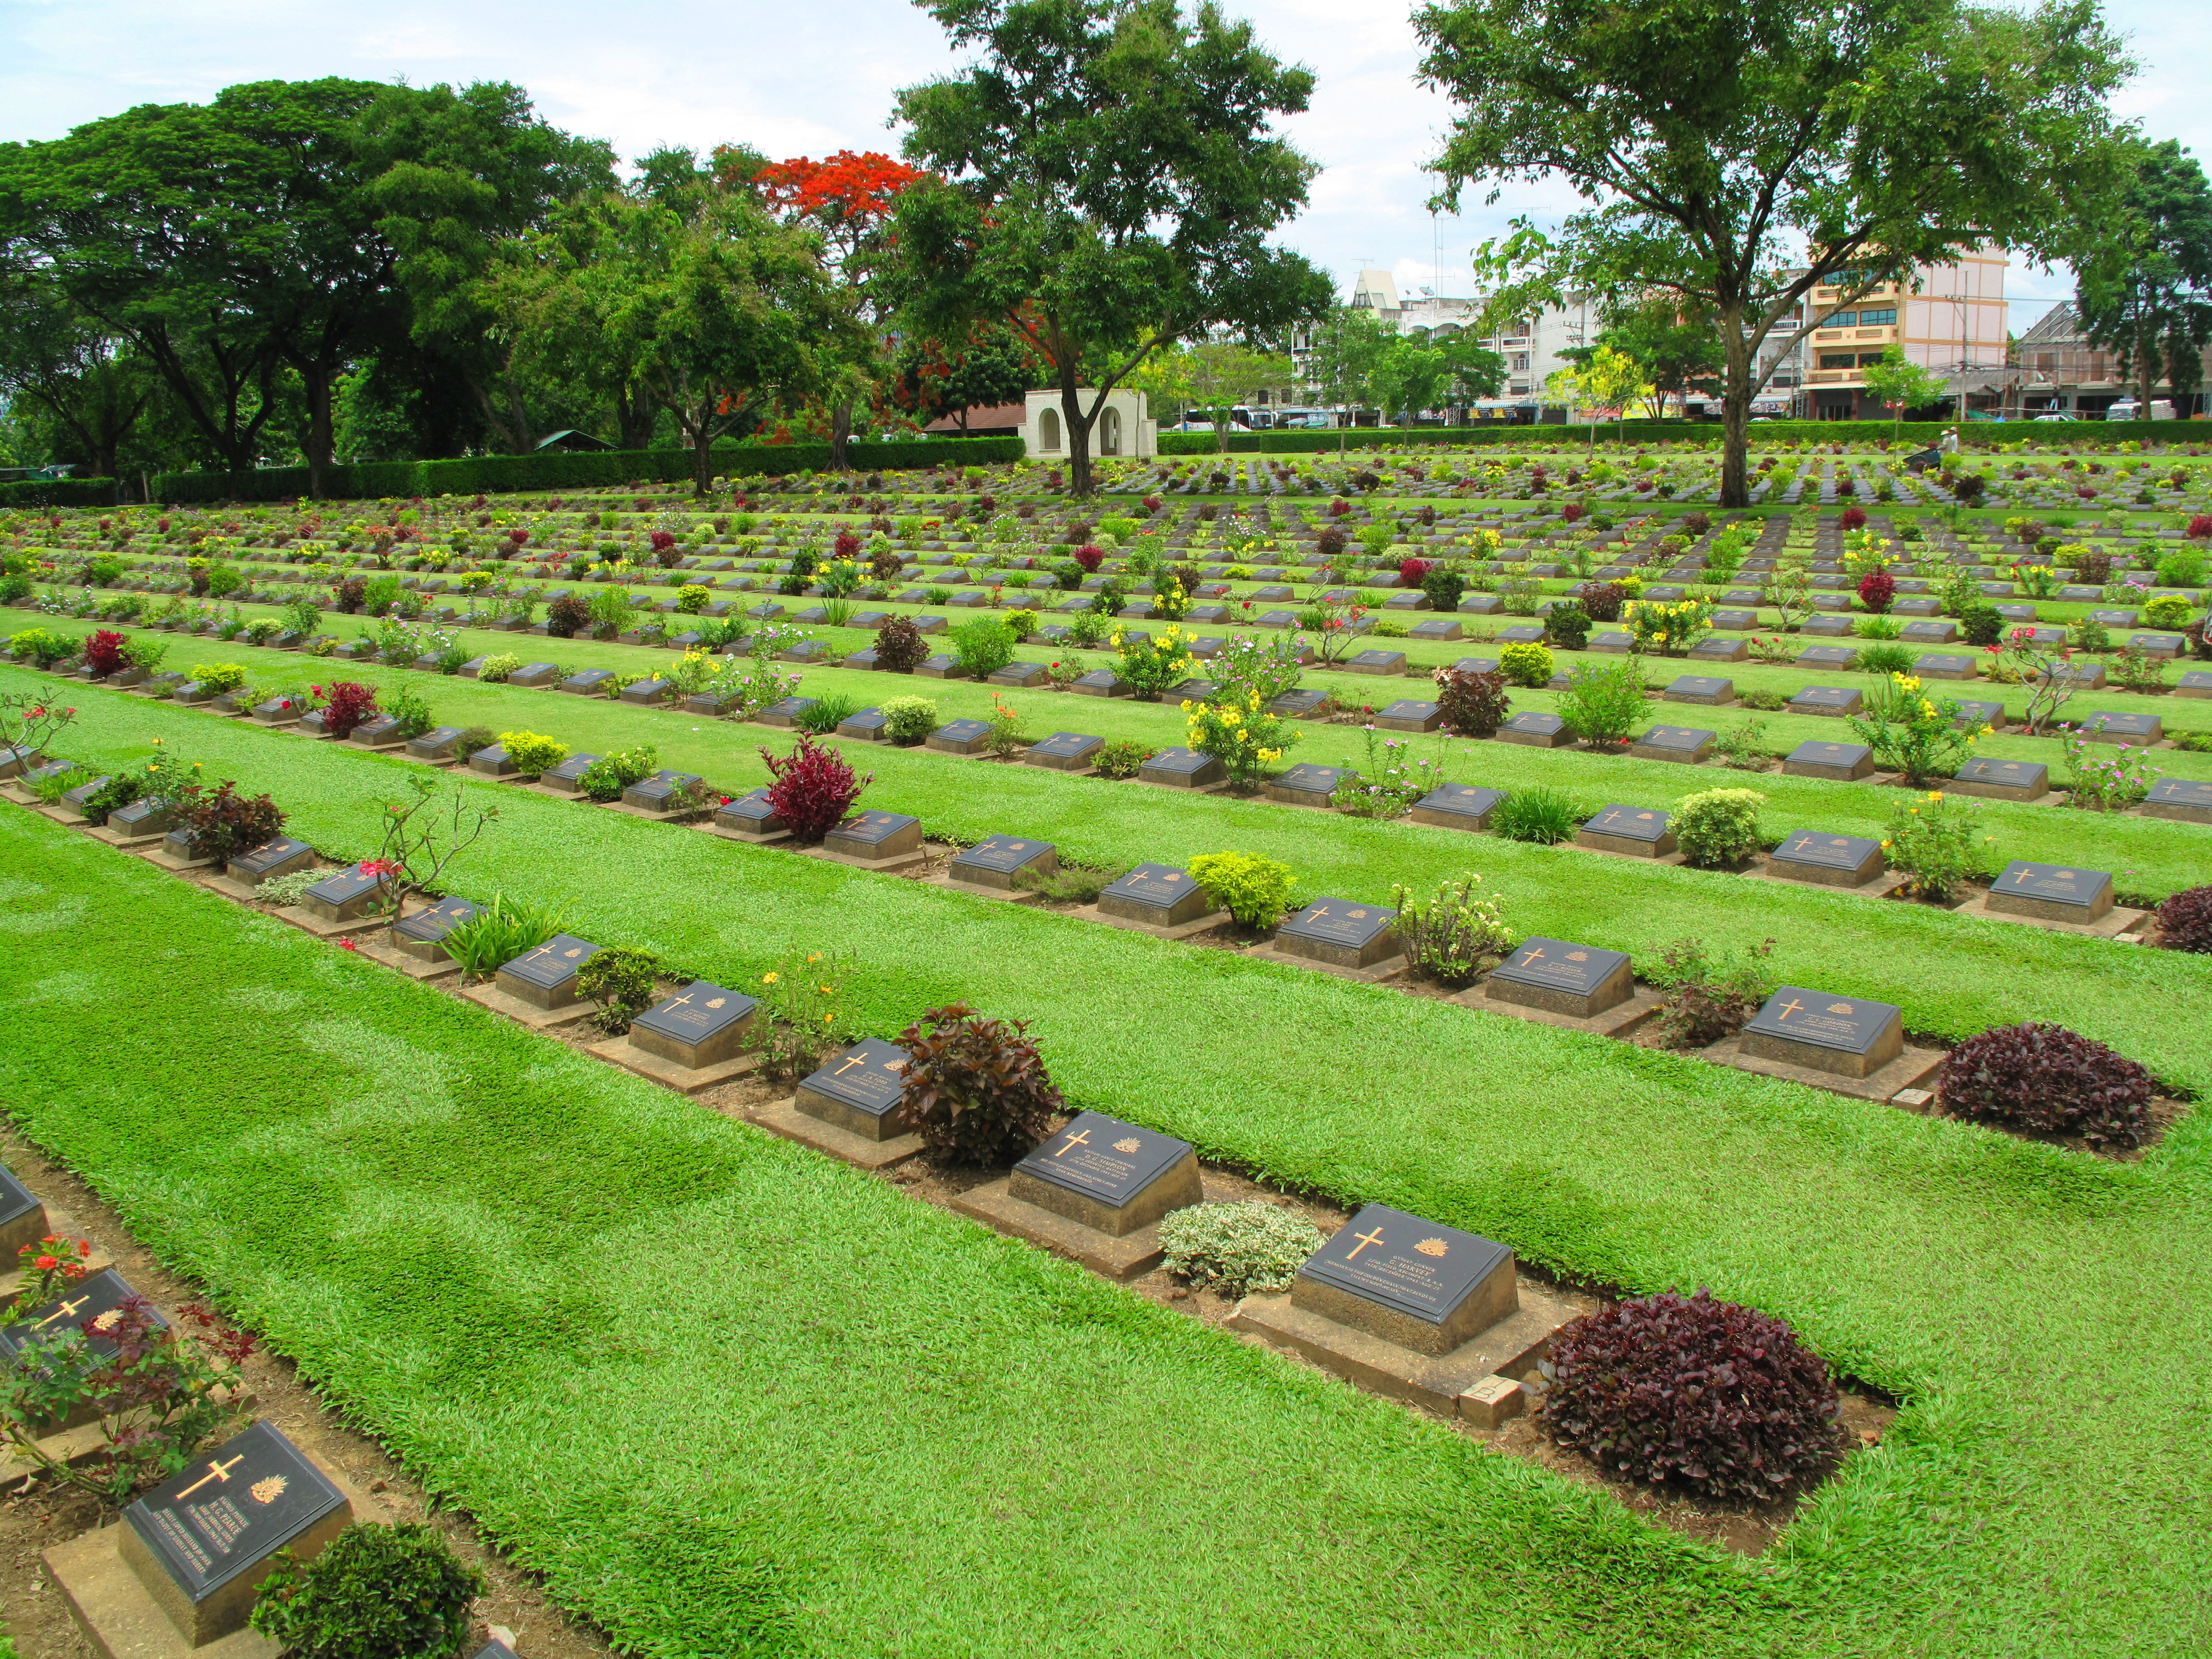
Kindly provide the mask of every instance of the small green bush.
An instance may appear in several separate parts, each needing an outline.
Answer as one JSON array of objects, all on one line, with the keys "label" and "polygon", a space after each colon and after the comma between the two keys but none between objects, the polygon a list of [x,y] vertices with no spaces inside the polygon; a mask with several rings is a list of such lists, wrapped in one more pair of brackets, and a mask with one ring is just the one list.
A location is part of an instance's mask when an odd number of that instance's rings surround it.
[{"label": "small green bush", "polygon": [[1017,641],[1014,630],[996,617],[975,617],[951,630],[951,643],[963,670],[980,679],[1007,665],[1012,659]]},{"label": "small green bush", "polygon": [[1884,677],[1899,674],[1910,674],[1916,659],[1911,648],[1901,644],[1886,641],[1876,641],[1859,649],[1855,665],[1861,672]]},{"label": "small green bush", "polygon": [[1687,863],[1699,867],[1723,868],[1738,865],[1757,849],[1760,842],[1759,808],[1767,797],[1759,791],[1740,788],[1719,788],[1692,793],[1683,798],[1671,811],[1668,821]]},{"label": "small green bush", "polygon": [[1133,777],[1156,751],[1147,745],[1133,740],[1122,739],[1109,742],[1101,750],[1094,763],[1097,775],[1109,779],[1123,780]]},{"label": "small green bush", "polygon": [[1287,910],[1293,876],[1289,866],[1260,856],[1235,852],[1194,856],[1188,866],[1190,876],[1212,899],[1246,927],[1259,928],[1273,926]]},{"label": "small green bush", "polygon": [[255,890],[255,897],[260,902],[279,907],[289,907],[301,904],[308,890],[330,878],[333,872],[319,868],[292,872],[262,882]]},{"label": "small green bush", "polygon": [[501,967],[542,945],[563,931],[564,915],[526,901],[510,901],[502,893],[452,928],[440,943],[447,955],[461,965],[465,980],[488,977]]},{"label": "small green bush", "polygon": [[602,948],[577,970],[574,981],[577,993],[599,1005],[591,1018],[594,1025],[611,1035],[621,1035],[658,1000],[657,975],[660,961],[652,951],[618,946]]},{"label": "small green bush", "polygon": [[515,763],[520,775],[534,778],[559,766],[568,757],[568,747],[556,739],[526,731],[517,731],[501,734],[497,740]]},{"label": "small green bush", "polygon": [[1547,684],[1555,672],[1553,653],[1546,646],[1532,642],[1518,641],[1504,645],[1499,651],[1498,669],[1511,684],[1524,687],[1540,687]]},{"label": "small green bush", "polygon": [[192,675],[210,695],[221,695],[235,690],[246,684],[249,677],[247,669],[244,665],[233,663],[209,663],[199,666]]},{"label": "small green bush", "polygon": [[1562,791],[1547,785],[1510,790],[1493,809],[1489,823],[1492,831],[1505,839],[1553,846],[1571,839],[1588,815],[1581,805]]},{"label": "small green bush", "polygon": [[650,775],[657,766],[657,751],[651,744],[628,750],[617,751],[592,763],[579,776],[579,791],[589,799],[604,804],[617,800],[627,788]]},{"label": "small green bush", "polygon": [[523,665],[521,658],[514,653],[503,653],[486,656],[479,665],[477,678],[485,684],[504,684],[510,675]]},{"label": "small green bush", "polygon": [[908,744],[924,740],[940,723],[934,702],[917,696],[890,698],[878,706],[886,720],[886,734],[892,741]]},{"label": "small green bush", "polygon": [[258,1592],[249,1621],[253,1630],[283,1644],[287,1659],[456,1659],[469,1644],[471,1603],[487,1587],[483,1576],[455,1557],[440,1533],[428,1525],[360,1522],[349,1526],[304,1569],[286,1551]]},{"label": "small green bush", "polygon": [[1159,1224],[1166,1269],[1194,1285],[1233,1298],[1250,1293],[1279,1293],[1290,1289],[1298,1267],[1325,1242],[1322,1234],[1304,1216],[1262,1200],[1195,1205],[1171,1213]]},{"label": "small green bush", "polygon": [[1617,748],[1626,744],[1641,715],[1645,696],[1640,669],[1633,660],[1599,665],[1581,664],[1573,670],[1569,685],[1559,695],[1557,710],[1567,731],[1578,739],[1594,745]]}]

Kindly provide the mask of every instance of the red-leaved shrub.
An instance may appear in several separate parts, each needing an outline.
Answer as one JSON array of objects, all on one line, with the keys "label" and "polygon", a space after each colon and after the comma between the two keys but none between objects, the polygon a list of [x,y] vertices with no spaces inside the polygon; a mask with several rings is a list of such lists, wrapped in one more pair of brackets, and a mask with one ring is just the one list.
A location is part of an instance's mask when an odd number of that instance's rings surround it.
[{"label": "red-leaved shrub", "polygon": [[2175,893],[2164,902],[2155,913],[2162,942],[2166,948],[2196,953],[2212,953],[2212,886],[2199,886]]},{"label": "red-leaved shrub", "polygon": [[1105,556],[1103,549],[1093,544],[1085,544],[1076,550],[1073,556],[1074,560],[1083,569],[1086,574],[1095,574],[1102,565]]},{"label": "red-leaved shrub", "polygon": [[1614,623],[1619,622],[1629,595],[1626,586],[1622,583],[1590,581],[1583,583],[1576,592],[1583,609],[1594,623]]},{"label": "red-leaved shrub", "polygon": [[1047,1136],[1052,1116],[1065,1109],[1062,1097],[1047,1073],[1036,1048],[1026,1036],[1027,1021],[1006,1022],[981,1016],[967,1005],[957,1004],[925,1012],[921,1022],[902,1030],[897,1041],[908,1054],[904,1072],[902,1112],[933,1156],[945,1160],[999,1164],[1022,1157]]},{"label": "red-leaved shrub", "polygon": [[105,678],[118,672],[124,666],[126,636],[119,631],[102,629],[96,631],[85,641],[83,653],[86,663],[94,678]]},{"label": "red-leaved shrub", "polygon": [[234,783],[226,780],[212,793],[195,789],[180,805],[180,817],[190,831],[195,854],[225,862],[241,853],[265,844],[280,832],[286,817],[265,793],[251,799],[238,794]]},{"label": "red-leaved shrub", "polygon": [[835,556],[840,559],[855,559],[861,550],[862,544],[860,537],[850,530],[840,530],[836,536],[833,545]]},{"label": "red-leaved shrub", "polygon": [[1862,579],[1857,589],[1859,598],[1869,611],[1879,614],[1887,611],[1893,600],[1896,591],[1896,580],[1885,572],[1877,571],[1870,573]]},{"label": "red-leaved shrub", "polygon": [[1407,557],[1402,561],[1399,568],[1399,584],[1402,588],[1419,589],[1433,566],[1432,562],[1417,557]]},{"label": "red-leaved shrub", "polygon": [[1840,526],[1846,532],[1863,528],[1867,520],[1868,515],[1863,508],[1855,505],[1844,509],[1839,519]]},{"label": "red-leaved shrub", "polygon": [[1691,1298],[1669,1291],[1612,1304],[1569,1322],[1555,1336],[1537,1422],[1560,1443],[1580,1449],[1609,1471],[1656,1485],[1675,1479],[1709,1496],[1770,1499],[1821,1468],[1838,1449],[1838,1395],[1826,1362],[1802,1347],[1787,1324],[1749,1308],[1715,1300],[1702,1288]]},{"label": "red-leaved shrub", "polygon": [[379,712],[374,689],[357,683],[343,681],[331,684],[323,710],[325,732],[337,740],[349,737],[356,726],[377,715]]},{"label": "red-leaved shrub", "polygon": [[907,617],[895,616],[886,620],[878,630],[875,647],[879,671],[911,673],[928,655],[927,647],[915,623]]},{"label": "red-leaved shrub", "polygon": [[663,531],[650,532],[649,540],[652,550],[656,553],[677,547],[677,538],[672,532]]},{"label": "red-leaved shrub", "polygon": [[1569,502],[1562,509],[1562,517],[1565,521],[1571,524],[1579,521],[1584,515],[1585,510],[1580,503]]},{"label": "red-leaved shrub", "polygon": [[2191,538],[2202,540],[2212,538],[2212,514],[2197,514],[2192,516],[2187,527],[2186,534]]},{"label": "red-leaved shrub", "polygon": [[837,750],[817,745],[811,734],[801,732],[792,752],[779,757],[763,748],[760,751],[773,776],[768,794],[773,812],[801,842],[817,842],[844,817],[873,775],[858,776]]},{"label": "red-leaved shrub", "polygon": [[1499,672],[1478,672],[1444,667],[1435,670],[1434,681],[1438,690],[1438,709],[1443,728],[1457,735],[1484,738],[1493,737],[1511,710],[1505,675]]},{"label": "red-leaved shrub", "polygon": [[2080,1137],[2095,1145],[2136,1146],[2148,1132],[2146,1113],[2154,1092],[2148,1070],[2101,1043],[2050,1024],[2026,1022],[1981,1033],[1954,1048],[1939,1072],[1937,1089],[1944,1107],[1963,1116],[2033,1132]]}]

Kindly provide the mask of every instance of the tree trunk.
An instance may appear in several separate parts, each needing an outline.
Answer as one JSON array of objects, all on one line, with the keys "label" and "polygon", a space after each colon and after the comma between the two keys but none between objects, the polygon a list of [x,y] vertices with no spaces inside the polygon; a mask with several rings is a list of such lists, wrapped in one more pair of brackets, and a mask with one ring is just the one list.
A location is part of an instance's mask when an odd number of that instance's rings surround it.
[{"label": "tree trunk", "polygon": [[[1062,416],[1066,429],[1071,494],[1085,500],[1094,493],[1091,464],[1090,441],[1092,420],[1084,415],[1079,393],[1078,367],[1072,353],[1061,373]],[[1099,400],[1103,407],[1103,393]]]},{"label": "tree trunk", "polygon": [[2136,333],[2137,357],[2141,378],[2141,392],[2137,419],[2147,421],[2152,418],[2152,395],[2158,365],[2154,353],[2145,349],[2142,327],[2139,321]]},{"label": "tree trunk", "polygon": [[648,392],[623,391],[616,393],[615,404],[619,447],[629,451],[642,450],[650,444],[658,410],[653,397]]},{"label": "tree trunk", "polygon": [[829,466],[833,471],[848,471],[852,470],[849,459],[849,443],[853,421],[853,404],[848,398],[839,403],[830,410]]},{"label": "tree trunk", "polygon": [[309,413],[307,457],[309,476],[308,495],[321,500],[326,497],[327,475],[334,447],[330,368],[319,362],[296,362],[307,389]]},{"label": "tree trunk", "polygon": [[1717,319],[1724,350],[1723,453],[1719,506],[1728,510],[1748,507],[1747,459],[1748,409],[1752,396],[1750,349],[1741,325],[1740,313],[1723,310]]}]

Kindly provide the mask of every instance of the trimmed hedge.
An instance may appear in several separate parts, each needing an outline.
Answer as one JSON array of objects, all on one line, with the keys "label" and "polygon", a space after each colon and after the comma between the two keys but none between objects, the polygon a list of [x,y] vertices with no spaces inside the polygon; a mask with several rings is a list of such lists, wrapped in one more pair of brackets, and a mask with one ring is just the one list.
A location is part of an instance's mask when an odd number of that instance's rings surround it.
[{"label": "trimmed hedge", "polygon": [[[325,474],[330,499],[426,496],[687,482],[693,477],[693,454],[687,449],[477,456],[452,459],[332,466]],[[945,465],[988,465],[1019,460],[1024,448],[1016,437],[854,441],[848,448],[854,469],[866,471]],[[308,491],[308,472],[307,467],[258,468],[235,490],[227,472],[155,474],[151,483],[155,498],[171,502],[226,500],[272,501],[303,497]],[[777,445],[747,443],[718,447],[714,454],[718,471],[729,477],[827,470],[830,446],[818,443]]]},{"label": "trimmed hedge", "polygon": [[[1462,428],[1355,428],[1346,433],[1306,429],[1231,434],[1228,453],[1307,453],[1348,450],[1435,446],[1470,447],[1512,442],[1588,443],[1589,427],[1492,422]],[[1989,449],[2031,436],[2048,445],[2106,449],[2126,441],[2212,442],[2212,422],[2145,422],[2057,424],[1969,422],[1961,430],[1962,447]],[[1771,421],[1755,424],[1749,439],[1753,449],[1782,442],[1879,442],[1890,440],[1920,448],[1936,443],[1951,422],[1906,422],[1899,428],[1888,422]],[[1719,421],[1689,422],[1676,420],[1601,423],[1596,431],[1597,442],[1644,445],[1686,442],[1718,448],[1724,432]],[[1164,456],[1199,456],[1218,453],[1215,434],[1170,432],[1159,434],[1159,450]]]},{"label": "trimmed hedge", "polygon": [[112,507],[116,501],[117,481],[112,478],[39,479],[0,483],[0,507]]}]

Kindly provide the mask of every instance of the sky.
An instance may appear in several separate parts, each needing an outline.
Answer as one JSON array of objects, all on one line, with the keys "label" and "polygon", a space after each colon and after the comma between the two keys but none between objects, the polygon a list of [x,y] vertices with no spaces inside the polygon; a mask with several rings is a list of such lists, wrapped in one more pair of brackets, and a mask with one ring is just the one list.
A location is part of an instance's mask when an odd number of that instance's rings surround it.
[{"label": "sky", "polygon": [[[608,140],[627,159],[668,144],[700,149],[738,139],[776,157],[897,146],[887,123],[895,91],[958,66],[936,24],[906,0],[660,1],[649,8],[566,0],[0,0],[0,140],[40,140],[141,103],[204,100],[224,86],[250,80],[334,76],[428,83],[508,79],[527,88],[544,115],[568,130]],[[1334,274],[1344,292],[1362,267],[1391,269],[1401,291],[1471,292],[1470,250],[1519,213],[1553,222],[1575,203],[1559,186],[1519,186],[1491,208],[1472,191],[1460,215],[1432,219],[1425,205],[1436,182],[1423,166],[1437,153],[1452,113],[1447,100],[1414,83],[1420,52],[1406,0],[1227,0],[1227,11],[1255,19],[1264,43],[1318,76],[1312,108],[1283,124],[1291,139],[1322,166],[1308,209],[1280,237]],[[2212,164],[2212,105],[2202,96],[2203,65],[2212,59],[2212,7],[2198,0],[2106,0],[2106,15],[2144,67],[2115,105],[2154,139],[2174,137]],[[2006,279],[2014,333],[2072,289],[2071,276],[2014,262]]]}]

